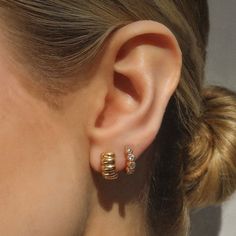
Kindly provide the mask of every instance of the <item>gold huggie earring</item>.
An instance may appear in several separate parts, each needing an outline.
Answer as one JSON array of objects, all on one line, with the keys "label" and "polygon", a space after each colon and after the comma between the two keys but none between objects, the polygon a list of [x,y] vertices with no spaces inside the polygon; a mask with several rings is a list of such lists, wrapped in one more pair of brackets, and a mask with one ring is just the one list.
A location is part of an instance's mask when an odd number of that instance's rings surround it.
[{"label": "gold huggie earring", "polygon": [[118,174],[116,170],[115,161],[115,154],[111,152],[105,152],[101,154],[101,164],[102,174],[105,179],[110,180],[114,180],[118,178]]},{"label": "gold huggie earring", "polygon": [[129,175],[133,174],[135,170],[136,166],[136,161],[135,163],[136,158],[134,154],[133,155],[133,151],[129,146],[125,146],[125,150],[126,164],[126,173]]}]

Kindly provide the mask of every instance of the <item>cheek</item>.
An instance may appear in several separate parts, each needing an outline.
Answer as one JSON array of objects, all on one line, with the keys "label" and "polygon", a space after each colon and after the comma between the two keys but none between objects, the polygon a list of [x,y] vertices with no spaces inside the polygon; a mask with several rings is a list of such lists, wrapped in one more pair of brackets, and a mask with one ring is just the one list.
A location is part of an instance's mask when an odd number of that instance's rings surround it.
[{"label": "cheek", "polygon": [[91,186],[89,175],[89,164],[86,157],[87,153],[85,149],[86,144],[79,141],[80,145],[68,140],[65,133],[57,129],[48,131],[48,129],[41,129],[28,128],[27,125],[15,123],[17,124],[9,126],[4,126],[8,130],[1,129],[0,136],[0,227],[1,235],[25,235],[23,236],[40,235],[49,236],[53,235],[62,236],[79,235],[79,232],[83,230],[87,213],[87,208],[91,191],[88,186]]}]

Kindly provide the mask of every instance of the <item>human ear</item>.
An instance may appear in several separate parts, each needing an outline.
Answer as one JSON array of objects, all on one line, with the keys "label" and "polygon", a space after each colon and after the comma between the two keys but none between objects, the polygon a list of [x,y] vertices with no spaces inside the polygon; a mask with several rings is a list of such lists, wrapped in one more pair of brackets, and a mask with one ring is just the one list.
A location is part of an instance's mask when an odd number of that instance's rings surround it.
[{"label": "human ear", "polygon": [[124,146],[128,145],[133,149],[134,153],[138,158],[153,141],[159,130],[167,105],[177,86],[180,78],[182,62],[182,57],[179,45],[173,33],[164,25],[154,21],[148,20],[143,20],[131,23],[117,30],[109,39],[104,48],[103,53],[96,67],[95,75],[101,87],[94,97],[94,107],[92,108],[91,116],[88,121],[87,131],[90,142],[90,164],[93,169],[100,172],[100,154],[103,152],[114,152],[116,155],[116,170],[120,171],[125,168]]}]

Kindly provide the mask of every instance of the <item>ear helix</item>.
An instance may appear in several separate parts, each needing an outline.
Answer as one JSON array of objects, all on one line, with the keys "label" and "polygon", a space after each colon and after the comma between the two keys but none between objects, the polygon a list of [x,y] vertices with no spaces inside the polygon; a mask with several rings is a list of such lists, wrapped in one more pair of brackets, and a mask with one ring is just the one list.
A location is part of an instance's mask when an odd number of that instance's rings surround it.
[{"label": "ear helix", "polygon": [[[102,176],[107,180],[114,180],[118,178],[118,173],[116,169],[116,157],[115,153],[111,152],[103,152],[100,157],[101,159],[101,164]],[[130,147],[126,145],[124,149],[124,154],[126,161],[126,165],[125,169],[127,174],[130,175],[134,173],[135,172],[136,164],[135,159],[136,161],[136,157],[133,152],[133,151]]]}]

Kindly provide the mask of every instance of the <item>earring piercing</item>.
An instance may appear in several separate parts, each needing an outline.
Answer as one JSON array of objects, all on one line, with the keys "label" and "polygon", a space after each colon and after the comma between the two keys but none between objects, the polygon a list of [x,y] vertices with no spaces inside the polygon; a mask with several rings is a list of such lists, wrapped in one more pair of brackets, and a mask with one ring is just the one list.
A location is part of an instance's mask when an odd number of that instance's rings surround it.
[{"label": "earring piercing", "polygon": [[115,154],[111,152],[105,152],[101,154],[101,162],[102,176],[107,180],[114,180],[118,178],[118,174],[116,170],[115,161]]},{"label": "earring piercing", "polygon": [[125,150],[126,164],[126,173],[129,175],[133,174],[135,171],[136,165],[136,161],[135,163],[136,158],[134,154],[132,149],[128,146],[125,146]]}]

